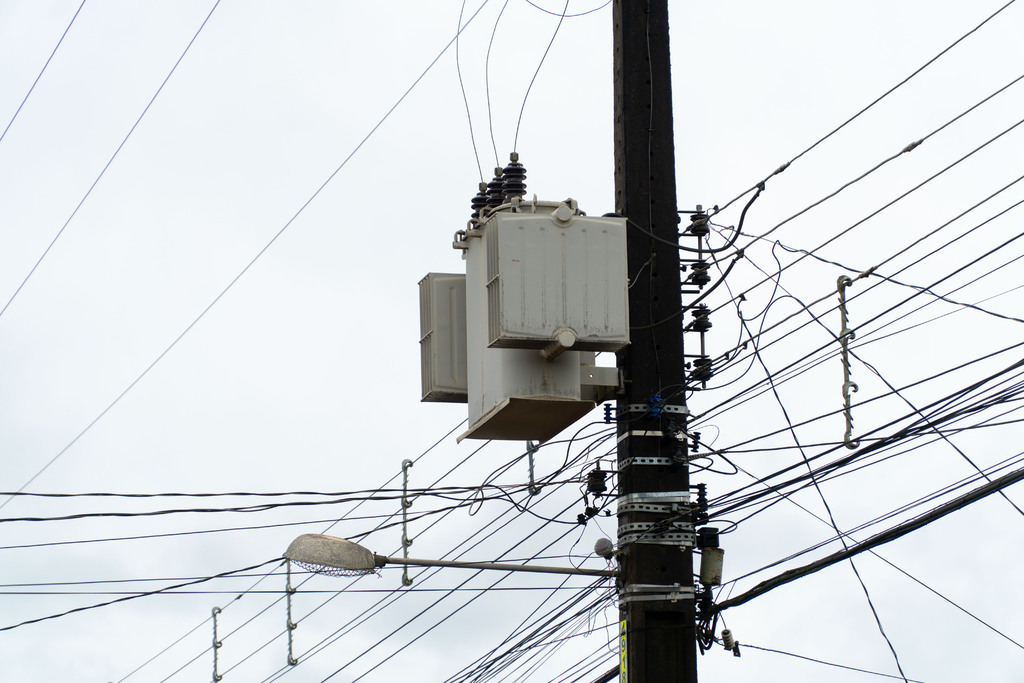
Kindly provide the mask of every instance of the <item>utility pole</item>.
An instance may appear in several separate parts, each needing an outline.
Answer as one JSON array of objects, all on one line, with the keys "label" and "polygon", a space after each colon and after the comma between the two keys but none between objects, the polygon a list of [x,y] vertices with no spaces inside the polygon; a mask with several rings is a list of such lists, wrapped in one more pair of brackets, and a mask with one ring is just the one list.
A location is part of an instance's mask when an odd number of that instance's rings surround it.
[{"label": "utility pole", "polygon": [[614,35],[614,110],[616,211],[631,220],[627,239],[631,344],[616,356],[626,384],[618,403],[619,530],[620,564],[620,679],[625,683],[664,681],[695,683],[697,679],[692,534],[689,516],[689,483],[685,443],[675,438],[687,428],[683,396],[684,364],[680,284],[677,213],[674,162],[667,0],[615,0],[613,5]]}]

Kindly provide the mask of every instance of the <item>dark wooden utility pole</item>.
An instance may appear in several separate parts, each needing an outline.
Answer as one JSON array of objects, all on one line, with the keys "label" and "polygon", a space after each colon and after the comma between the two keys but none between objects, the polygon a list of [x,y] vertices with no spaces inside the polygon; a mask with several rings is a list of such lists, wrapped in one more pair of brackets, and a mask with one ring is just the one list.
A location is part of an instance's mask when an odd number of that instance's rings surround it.
[{"label": "dark wooden utility pole", "polygon": [[[618,354],[618,365],[623,371],[626,389],[618,404],[619,524],[620,569],[619,588],[622,658],[620,679],[627,683],[652,682],[695,683],[697,679],[692,534],[688,516],[689,475],[683,457],[687,448],[672,436],[686,427],[683,395],[684,365],[679,263],[678,228],[675,180],[667,0],[614,0],[615,163],[616,211],[630,219],[627,242],[630,283],[631,345]],[[658,241],[643,232],[648,231],[666,242]]]}]

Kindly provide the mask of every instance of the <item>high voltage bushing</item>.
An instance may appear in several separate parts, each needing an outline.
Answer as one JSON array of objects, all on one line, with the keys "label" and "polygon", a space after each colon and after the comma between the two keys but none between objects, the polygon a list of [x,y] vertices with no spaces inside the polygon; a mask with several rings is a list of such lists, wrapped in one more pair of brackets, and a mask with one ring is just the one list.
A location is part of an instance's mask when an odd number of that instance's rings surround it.
[{"label": "high voltage bushing", "polygon": [[502,179],[503,169],[495,166],[493,179],[487,185],[487,206],[493,208],[500,206],[503,202],[503,177]]},{"label": "high voltage bushing", "polygon": [[487,192],[488,188],[488,184],[481,181],[479,185],[478,193],[472,198],[471,203],[472,212],[471,217],[475,219],[480,217],[480,213],[482,209],[488,206],[488,196]]},{"label": "high voltage bushing", "polygon": [[510,155],[510,164],[503,169],[503,196],[504,202],[508,202],[515,196],[525,196],[526,185],[525,183],[526,173],[525,168],[519,161],[519,154],[513,151]]}]

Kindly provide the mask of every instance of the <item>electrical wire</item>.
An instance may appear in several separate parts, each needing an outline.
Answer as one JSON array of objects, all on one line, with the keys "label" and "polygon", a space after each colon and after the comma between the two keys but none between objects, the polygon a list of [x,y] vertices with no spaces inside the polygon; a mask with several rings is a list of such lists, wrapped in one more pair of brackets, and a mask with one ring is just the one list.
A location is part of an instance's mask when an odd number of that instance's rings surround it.
[{"label": "electrical wire", "polygon": [[10,120],[0,135],[0,144],[8,132],[45,72],[50,63],[76,20],[85,4],[86,0],[83,0],[75,12],[49,56]]},{"label": "electrical wire", "polygon": [[[140,123],[189,51],[219,5],[221,0],[215,0],[214,4],[169,72],[130,129],[63,225],[52,239],[0,311],[1,318],[38,268],[84,204]],[[0,506],[2,507],[9,501],[4,501]]]},{"label": "electrical wire", "polygon": [[64,617],[72,614],[104,607],[134,599],[171,592],[177,589],[232,575],[241,572],[250,571],[274,563],[282,562],[281,558],[275,558],[263,562],[236,570],[229,571],[203,578],[165,587],[157,590],[139,593],[102,603],[75,608],[59,613],[23,621],[9,626],[0,627],[0,632],[12,630],[24,626]]},{"label": "electrical wire", "polygon": [[806,656],[765,647],[749,644],[744,642],[739,644],[745,649],[747,648],[771,653],[784,655],[820,664],[871,675],[876,676],[894,679],[901,679],[909,683],[923,683],[923,682],[899,676],[877,672],[855,667],[830,662]]},{"label": "electrical wire", "polygon": [[[770,175],[775,175],[783,171],[796,161],[814,149],[851,123],[920,73],[963,41],[977,31],[1017,0],[1010,0],[986,18],[980,23],[960,37],[906,77],[849,118],[794,157]],[[757,183],[728,202],[720,209],[724,210],[733,203],[757,187]]]},{"label": "electrical wire", "polygon": [[[163,359],[206,315],[272,246],[341,171],[406,98],[455,42],[459,35],[457,32],[413,82],[335,169],[266,244],[176,338],[105,408],[61,450],[17,490],[22,491],[58,460],[101,419]],[[481,4],[465,23],[459,33],[465,30],[491,0],[484,0]],[[0,503],[0,509],[7,505],[13,498],[8,498]]]},{"label": "electrical wire", "polygon": [[468,97],[465,88],[462,76],[460,58],[460,44],[459,37],[462,31],[462,21],[467,0],[463,0],[461,4],[458,20],[455,47],[455,58],[456,68],[460,89],[464,102],[474,157],[478,170],[480,182],[484,182],[482,167],[477,149],[473,127]]},{"label": "electrical wire", "polygon": [[513,145],[513,152],[518,152],[518,138],[520,127],[528,98],[531,90],[551,48],[565,18],[570,0],[566,0],[566,2],[557,24],[550,40],[530,81],[525,94],[517,122]]},{"label": "electrical wire", "polygon": [[932,510],[893,527],[848,548],[803,566],[792,569],[765,581],[740,595],[729,599],[715,605],[714,610],[718,612],[747,602],[774,589],[868,550],[897,539],[982,499],[987,496],[1024,479],[1024,467],[998,478]]}]

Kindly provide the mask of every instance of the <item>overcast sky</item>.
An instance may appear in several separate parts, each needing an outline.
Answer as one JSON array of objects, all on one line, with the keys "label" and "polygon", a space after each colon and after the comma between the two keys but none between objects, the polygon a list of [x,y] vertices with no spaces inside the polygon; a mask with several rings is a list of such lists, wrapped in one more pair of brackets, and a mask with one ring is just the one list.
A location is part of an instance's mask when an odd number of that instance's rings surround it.
[{"label": "overcast sky", "polygon": [[[393,526],[401,504],[394,499],[354,506],[371,491],[402,486],[402,460],[421,456],[409,473],[410,487],[524,485],[529,477],[522,443],[455,442],[466,406],[420,403],[418,281],[426,272],[462,270],[451,236],[465,225],[477,182],[516,146],[526,167],[528,191],[543,200],[575,199],[591,215],[613,211],[611,7],[564,19],[523,106],[531,79],[567,5],[559,0],[440,2],[38,1],[0,1],[0,490],[42,493],[354,492],[349,502],[267,510],[33,521],[19,519],[337,499],[311,496],[150,499],[2,497],[0,513],[0,627],[272,561],[304,531],[358,537],[378,553],[400,553],[402,528]],[[749,341],[705,390],[687,398],[702,437],[754,476],[803,465],[794,438],[814,455],[843,440],[836,278],[878,269],[850,286],[854,434],[866,444],[907,424],[898,419],[990,376],[999,375],[951,408],[977,407],[995,386],[1011,394],[955,422],[956,428],[1006,422],[900,444],[887,460],[821,484],[839,528],[849,531],[960,481],[964,486],[851,535],[860,540],[981,484],[973,467],[1019,469],[1022,438],[1014,421],[1017,350],[995,353],[1021,341],[1020,264],[1024,187],[1015,184],[933,235],[935,230],[1022,176],[1024,126],[1011,130],[891,206],[886,205],[1018,123],[1024,108],[1024,83],[1015,84],[826,202],[769,231],[1024,75],[1024,6],[1012,4],[890,95],[803,156],[797,156],[992,15],[1005,1],[722,2],[670,2],[678,207],[724,205],[789,161],[751,208],[738,243],[746,252],[714,297],[709,352],[715,358]],[[617,608],[582,579],[483,575],[418,570],[402,596],[400,569],[356,581],[295,574],[293,651],[301,663],[289,669],[284,567],[272,563],[223,579],[0,632],[1,679],[23,681],[208,680],[214,667],[212,608],[220,606],[218,666],[226,681],[321,680],[444,680],[493,650],[528,619],[582,612],[568,627],[582,634],[496,680],[552,681],[584,662],[567,680],[589,681],[616,663]],[[1006,499],[995,495],[881,549],[856,564],[908,680],[1013,681],[1024,669],[1021,567],[1024,518]],[[896,676],[896,661],[847,562],[725,612],[726,623],[741,642]],[[499,498],[413,520],[413,556],[605,565],[588,554],[597,537],[615,537],[615,516],[574,526],[583,505],[577,483],[546,487],[524,515]],[[792,503],[825,518],[820,494],[808,487],[749,518],[723,538],[727,582],[834,538],[835,531]],[[884,680],[749,647],[738,660],[717,647],[698,662],[708,681]],[[591,424],[574,443],[548,445],[537,454],[536,473],[570,480],[615,457],[603,424]],[[841,548],[836,541],[723,588],[735,596],[771,575]],[[752,484],[749,475],[697,473],[715,499]],[[414,517],[458,502],[421,496],[409,510]],[[745,197],[714,218],[725,227],[736,225]],[[569,15],[599,8],[603,1],[570,0]],[[599,409],[560,438],[602,419]],[[778,400],[764,382],[767,370],[777,381]]]}]

